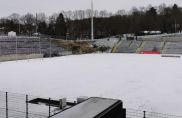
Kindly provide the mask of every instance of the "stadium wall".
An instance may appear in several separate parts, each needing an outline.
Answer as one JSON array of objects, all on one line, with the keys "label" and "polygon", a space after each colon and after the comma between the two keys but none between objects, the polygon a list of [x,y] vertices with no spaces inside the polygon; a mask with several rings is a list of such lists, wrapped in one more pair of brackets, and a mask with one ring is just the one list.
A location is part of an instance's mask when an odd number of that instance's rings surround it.
[{"label": "stadium wall", "polygon": [[43,58],[43,54],[31,54],[27,55],[23,54],[24,55],[17,54],[19,55],[14,54],[16,55],[6,55],[0,56],[0,62],[7,61],[21,60],[29,59],[42,58]]}]

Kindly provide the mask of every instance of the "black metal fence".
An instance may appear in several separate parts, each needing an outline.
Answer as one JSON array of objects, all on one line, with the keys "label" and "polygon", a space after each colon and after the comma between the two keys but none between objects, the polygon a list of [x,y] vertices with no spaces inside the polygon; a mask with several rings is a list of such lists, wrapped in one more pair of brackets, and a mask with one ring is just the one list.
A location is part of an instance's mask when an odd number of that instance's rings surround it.
[{"label": "black metal fence", "polygon": [[[35,100],[41,97],[35,96],[26,95],[22,94],[18,94],[5,92],[0,92],[0,118],[47,118],[61,111],[60,110],[58,107],[53,106],[52,107],[50,103],[42,103],[36,102],[34,103],[30,101]],[[51,100],[50,98],[46,98],[44,99]]]},{"label": "black metal fence", "polygon": [[145,111],[133,109],[128,109],[130,108],[126,109],[126,118],[182,118],[182,116],[179,116],[166,114],[154,112]]}]

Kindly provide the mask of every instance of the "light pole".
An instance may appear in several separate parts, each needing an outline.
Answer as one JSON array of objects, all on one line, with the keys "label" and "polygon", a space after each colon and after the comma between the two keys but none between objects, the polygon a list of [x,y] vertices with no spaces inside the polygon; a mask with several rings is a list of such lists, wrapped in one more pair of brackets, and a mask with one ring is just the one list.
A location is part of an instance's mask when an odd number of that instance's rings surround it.
[{"label": "light pole", "polygon": [[37,21],[38,23],[37,18],[37,12],[36,14],[36,36],[38,36],[38,28],[37,23],[38,25]]},{"label": "light pole", "polygon": [[174,16],[175,23],[174,27],[175,31],[176,34],[177,28],[177,24],[176,26],[177,22],[176,24],[176,18]]},{"label": "light pole", "polygon": [[42,53],[41,50],[41,37],[39,35],[39,53],[41,54]]},{"label": "light pole", "polygon": [[21,29],[20,24],[20,18],[19,21],[19,37],[21,33],[21,30],[20,27]]},{"label": "light pole", "polygon": [[93,0],[91,0],[91,39],[93,42],[94,38],[94,22],[93,18],[94,16],[93,11],[94,13],[93,8],[94,10],[93,4]]},{"label": "light pole", "polygon": [[68,49],[69,51],[68,46],[68,39],[69,33],[67,31],[66,36],[67,48],[67,56],[68,54]]},{"label": "light pole", "polygon": [[50,50],[49,55],[51,59],[52,56],[52,46],[51,45],[52,41],[51,43],[51,38],[49,39],[50,43],[50,48],[49,52]]},{"label": "light pole", "polygon": [[16,61],[18,58],[18,48],[17,50],[18,46],[17,37],[16,38]]},{"label": "light pole", "polygon": [[2,43],[1,39],[0,38],[0,56],[2,56],[2,48],[1,50],[2,46],[1,47]]}]

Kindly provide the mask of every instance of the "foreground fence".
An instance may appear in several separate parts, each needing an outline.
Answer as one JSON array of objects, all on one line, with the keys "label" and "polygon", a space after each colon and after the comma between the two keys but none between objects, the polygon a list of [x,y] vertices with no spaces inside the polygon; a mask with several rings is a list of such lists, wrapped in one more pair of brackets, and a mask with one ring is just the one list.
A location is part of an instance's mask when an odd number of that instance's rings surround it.
[{"label": "foreground fence", "polygon": [[166,114],[154,112],[145,111],[133,109],[126,109],[126,118],[182,118],[182,116],[179,116]]},{"label": "foreground fence", "polygon": [[[57,110],[56,112],[56,107],[52,106],[51,105],[51,104],[35,103],[31,103],[31,101],[37,99],[41,97],[27,95],[19,94],[4,92],[0,92],[0,118],[46,118],[50,117],[50,116],[55,114],[56,113],[61,111]],[[50,100],[52,100],[49,98],[44,98]]]},{"label": "foreground fence", "polygon": [[[53,115],[58,113],[61,112],[61,111],[59,106],[55,106],[59,104],[60,103],[56,101],[51,99],[52,98],[47,98],[41,99],[40,97],[36,96],[35,96],[20,94],[5,92],[0,92],[0,118],[48,118]],[[182,116],[178,116],[166,114],[159,113],[153,112],[144,111],[140,110],[126,108],[126,118],[182,118]],[[42,102],[39,101],[42,100]]]}]

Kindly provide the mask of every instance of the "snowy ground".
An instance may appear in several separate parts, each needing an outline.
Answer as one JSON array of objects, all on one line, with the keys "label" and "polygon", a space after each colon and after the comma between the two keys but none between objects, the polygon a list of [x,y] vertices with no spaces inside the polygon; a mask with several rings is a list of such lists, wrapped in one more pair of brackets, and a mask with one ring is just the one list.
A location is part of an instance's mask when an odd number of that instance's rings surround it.
[{"label": "snowy ground", "polygon": [[160,112],[169,114],[182,115],[182,75],[181,71],[182,65],[182,58],[163,58],[159,55],[150,55],[128,54],[89,54],[91,55],[72,56],[68,56],[56,58],[46,59],[41,59],[21,61],[8,62],[4,62],[0,63],[0,90],[20,93],[27,93],[32,95],[49,96],[55,98],[67,97],[67,98],[72,100],[79,96],[97,96],[102,97],[117,98],[123,100],[125,107],[130,108],[139,109],[143,109],[155,112]]}]

